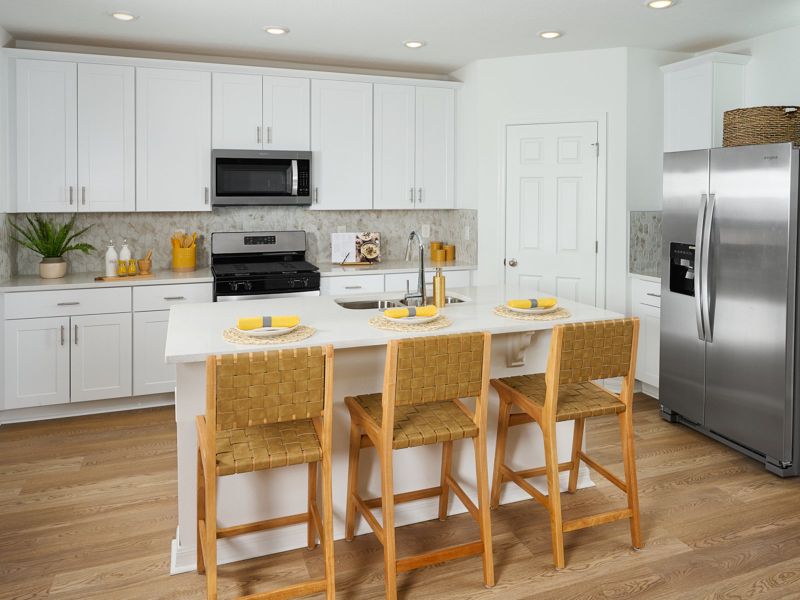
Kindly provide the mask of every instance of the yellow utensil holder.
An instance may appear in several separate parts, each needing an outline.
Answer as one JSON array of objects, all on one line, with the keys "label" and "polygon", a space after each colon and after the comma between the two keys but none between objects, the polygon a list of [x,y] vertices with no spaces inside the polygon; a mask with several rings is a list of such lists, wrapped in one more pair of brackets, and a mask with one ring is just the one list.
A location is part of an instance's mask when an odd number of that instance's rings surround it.
[{"label": "yellow utensil holder", "polygon": [[172,270],[175,272],[190,272],[196,270],[196,250],[195,246],[190,248],[172,248]]}]

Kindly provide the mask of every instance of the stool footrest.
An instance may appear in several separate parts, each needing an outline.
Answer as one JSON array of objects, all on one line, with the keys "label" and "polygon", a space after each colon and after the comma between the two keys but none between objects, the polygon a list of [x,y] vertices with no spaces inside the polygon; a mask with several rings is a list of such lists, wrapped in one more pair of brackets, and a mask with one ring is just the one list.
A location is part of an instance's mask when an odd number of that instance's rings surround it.
[{"label": "stool footrest", "polygon": [[564,521],[562,529],[567,532],[624,519],[631,518],[632,514],[631,509],[623,509],[612,511],[568,521]]},{"label": "stool footrest", "polygon": [[327,585],[327,581],[323,578],[289,586],[276,590],[248,595],[239,597],[237,600],[288,600],[313,594],[326,591]]},{"label": "stool footrest", "polygon": [[541,493],[522,477],[517,472],[513,471],[504,464],[501,468],[503,477],[513,482],[530,495],[538,502],[549,510],[550,506],[547,496]]},{"label": "stool footrest", "polygon": [[449,474],[446,478],[446,482],[450,489],[452,489],[455,494],[466,508],[475,520],[480,523],[480,516],[478,508],[461,487]]},{"label": "stool footrest", "polygon": [[611,473],[604,467],[589,457],[584,452],[578,452],[578,458],[583,462],[621,490],[627,494],[627,484]]},{"label": "stool footrest", "polygon": [[[526,470],[513,471],[516,475],[524,479],[527,479],[533,477],[546,475],[546,467],[536,467],[538,468],[524,469]],[[558,467],[559,472],[568,471],[572,468],[572,462],[567,462],[565,463],[560,463]]]},{"label": "stool footrest", "polygon": [[[442,492],[442,488],[439,486],[397,494],[394,495],[394,505],[414,501],[431,497],[439,496]],[[380,508],[382,505],[382,500],[381,497],[363,500],[364,504],[368,507],[373,508]]]},{"label": "stool footrest", "polygon": [[451,546],[443,549],[396,560],[396,569],[398,573],[406,572],[423,567],[448,561],[464,557],[483,554],[484,548],[482,541],[478,541],[464,544]]},{"label": "stool footrest", "polygon": [[370,509],[368,504],[359,495],[353,495],[353,500],[356,506],[372,529],[379,541],[384,545],[384,533],[382,525],[379,523]]},{"label": "stool footrest", "polygon": [[286,516],[245,524],[233,526],[225,528],[219,528],[217,531],[217,539],[226,538],[269,529],[291,525],[308,523],[310,516],[307,512],[294,515]]}]

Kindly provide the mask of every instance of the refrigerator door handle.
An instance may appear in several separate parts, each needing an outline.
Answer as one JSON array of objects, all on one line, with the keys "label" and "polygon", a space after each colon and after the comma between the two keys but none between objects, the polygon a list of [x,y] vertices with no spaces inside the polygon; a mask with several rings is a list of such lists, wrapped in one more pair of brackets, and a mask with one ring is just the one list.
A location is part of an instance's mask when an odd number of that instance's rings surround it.
[{"label": "refrigerator door handle", "polygon": [[706,209],[708,204],[708,194],[704,193],[701,196],[701,205],[697,217],[695,248],[695,271],[694,286],[695,312],[698,340],[705,340],[704,320],[702,314],[703,309],[702,300],[703,287],[701,283],[703,270],[702,266],[703,248],[703,230],[704,226]]},{"label": "refrigerator door handle", "polygon": [[709,261],[714,210],[716,202],[716,195],[712,193],[707,197],[709,198],[707,207],[703,233],[703,247],[701,271],[702,304],[703,326],[705,333],[705,338],[706,342],[713,342],[713,334],[710,320]]}]

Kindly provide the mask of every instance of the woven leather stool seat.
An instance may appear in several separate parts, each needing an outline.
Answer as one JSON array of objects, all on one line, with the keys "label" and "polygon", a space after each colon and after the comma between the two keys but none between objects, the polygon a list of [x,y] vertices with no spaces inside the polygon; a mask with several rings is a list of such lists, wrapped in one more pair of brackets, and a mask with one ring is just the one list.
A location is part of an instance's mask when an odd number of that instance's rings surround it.
[{"label": "woven leather stool seat", "polygon": [[[582,383],[563,384],[559,386],[557,404],[556,421],[563,421],[621,413],[625,411],[625,405],[616,397],[590,382],[580,382]],[[535,374],[502,378],[499,380],[525,396],[540,408],[544,407],[546,389],[545,374]]]},{"label": "woven leather stool seat", "polygon": [[[393,449],[400,449],[475,437],[478,433],[477,425],[451,401],[446,401],[412,405],[399,405],[395,407],[395,419],[393,437]],[[356,402],[362,407],[379,429],[381,427],[382,415],[381,393],[353,397]]]},{"label": "woven leather stool seat", "polygon": [[237,429],[216,431],[216,471],[218,475],[227,475],[319,461],[323,458],[321,446],[311,419],[303,419],[264,425],[260,425]]}]

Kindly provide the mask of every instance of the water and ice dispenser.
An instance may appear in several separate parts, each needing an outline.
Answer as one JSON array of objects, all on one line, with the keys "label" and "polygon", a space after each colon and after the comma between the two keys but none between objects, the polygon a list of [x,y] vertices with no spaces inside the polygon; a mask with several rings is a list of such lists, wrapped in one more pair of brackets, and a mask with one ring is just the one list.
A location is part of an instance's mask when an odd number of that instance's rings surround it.
[{"label": "water and ice dispenser", "polygon": [[690,296],[694,296],[695,259],[695,244],[676,243],[672,242],[670,246],[669,277],[669,288],[671,292]]}]

